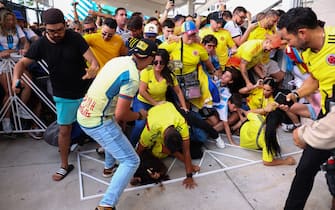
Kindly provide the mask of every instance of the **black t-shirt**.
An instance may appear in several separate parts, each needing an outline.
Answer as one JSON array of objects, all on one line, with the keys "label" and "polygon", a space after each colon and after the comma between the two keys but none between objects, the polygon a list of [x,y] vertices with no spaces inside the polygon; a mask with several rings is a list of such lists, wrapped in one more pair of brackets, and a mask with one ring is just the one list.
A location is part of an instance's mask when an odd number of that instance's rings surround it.
[{"label": "black t-shirt", "polygon": [[47,63],[53,90],[53,95],[59,97],[71,99],[77,99],[82,98],[85,94],[91,81],[89,80],[83,80],[82,78],[86,73],[85,68],[87,68],[86,62],[83,55],[89,47],[81,35],[70,30],[66,30],[64,38],[60,43],[51,43],[45,36],[32,44],[25,57],[38,61],[43,59]]}]

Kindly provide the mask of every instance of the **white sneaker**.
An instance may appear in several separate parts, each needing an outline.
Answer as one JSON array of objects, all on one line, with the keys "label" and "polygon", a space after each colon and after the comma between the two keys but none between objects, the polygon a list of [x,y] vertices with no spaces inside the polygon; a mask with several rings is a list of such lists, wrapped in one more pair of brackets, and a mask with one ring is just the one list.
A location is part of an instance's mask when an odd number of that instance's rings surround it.
[{"label": "white sneaker", "polygon": [[18,107],[18,113],[16,115],[21,118],[24,119],[32,119],[32,116],[25,110],[21,107]]},{"label": "white sneaker", "polygon": [[3,118],[2,123],[2,127],[4,132],[7,133],[11,133],[13,130],[11,126],[10,118]]},{"label": "white sneaker", "polygon": [[217,147],[223,149],[221,148],[225,148],[225,144],[223,140],[220,135],[219,135],[217,139],[215,139],[216,141],[216,145]]}]

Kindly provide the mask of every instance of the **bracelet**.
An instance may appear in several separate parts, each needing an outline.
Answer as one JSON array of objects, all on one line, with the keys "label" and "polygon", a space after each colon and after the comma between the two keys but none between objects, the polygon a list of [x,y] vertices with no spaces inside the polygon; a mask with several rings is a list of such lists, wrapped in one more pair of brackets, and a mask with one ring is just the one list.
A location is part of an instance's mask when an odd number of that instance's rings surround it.
[{"label": "bracelet", "polygon": [[192,178],[193,177],[193,173],[187,173],[186,176],[188,178]]},{"label": "bracelet", "polygon": [[293,93],[296,99],[297,102],[298,100],[299,102],[300,98],[299,94],[295,91],[291,92]]},{"label": "bracelet", "polygon": [[137,112],[139,115],[137,119],[138,120],[143,120],[143,114],[142,116],[141,112]]}]

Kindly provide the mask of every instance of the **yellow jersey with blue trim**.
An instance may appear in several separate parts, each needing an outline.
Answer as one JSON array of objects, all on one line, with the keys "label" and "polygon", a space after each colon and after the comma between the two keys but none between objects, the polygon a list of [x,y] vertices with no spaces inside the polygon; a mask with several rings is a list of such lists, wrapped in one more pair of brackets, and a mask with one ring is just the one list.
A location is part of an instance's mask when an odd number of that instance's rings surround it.
[{"label": "yellow jersey with blue trim", "polygon": [[131,101],[138,91],[139,83],[139,74],[136,65],[131,56],[124,56],[115,58],[106,63],[106,65],[102,68],[100,72],[93,81],[77,112],[77,120],[80,125],[84,127],[91,128],[97,127],[103,124],[103,121],[112,119],[115,109],[117,98],[123,98]]},{"label": "yellow jersey with blue trim", "polygon": [[308,49],[301,54],[303,58],[308,67],[309,72],[319,81],[319,88],[321,95],[321,104],[323,113],[325,113],[325,102],[326,98],[332,96],[332,87],[335,83],[335,27],[324,27],[324,44],[319,52],[314,52],[310,49]]}]

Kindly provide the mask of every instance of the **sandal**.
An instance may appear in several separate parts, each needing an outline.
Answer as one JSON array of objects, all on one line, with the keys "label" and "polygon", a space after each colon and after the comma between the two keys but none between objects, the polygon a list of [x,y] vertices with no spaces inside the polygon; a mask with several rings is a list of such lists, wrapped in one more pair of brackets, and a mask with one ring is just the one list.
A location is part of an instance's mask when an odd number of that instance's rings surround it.
[{"label": "sandal", "polygon": [[66,177],[74,168],[75,167],[71,164],[69,164],[67,169],[63,168],[62,167],[57,170],[56,172],[52,177],[54,181],[60,181]]}]

